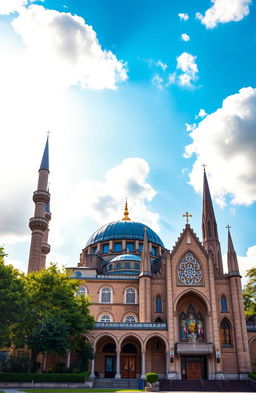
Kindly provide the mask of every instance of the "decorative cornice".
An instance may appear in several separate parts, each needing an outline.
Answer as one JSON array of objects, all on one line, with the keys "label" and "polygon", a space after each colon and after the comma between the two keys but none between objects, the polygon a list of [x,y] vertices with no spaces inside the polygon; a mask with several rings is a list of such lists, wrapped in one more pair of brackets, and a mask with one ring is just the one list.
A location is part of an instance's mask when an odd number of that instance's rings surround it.
[{"label": "decorative cornice", "polygon": [[47,205],[49,203],[50,199],[50,193],[48,191],[40,190],[36,190],[33,194],[33,199],[34,203],[42,202],[46,204]]},{"label": "decorative cornice", "polygon": [[51,246],[47,243],[42,243],[42,254],[46,255],[50,252]]},{"label": "decorative cornice", "polygon": [[38,229],[36,230],[40,230],[44,232],[48,227],[48,223],[46,219],[42,217],[31,217],[29,221],[29,226],[32,231]]}]

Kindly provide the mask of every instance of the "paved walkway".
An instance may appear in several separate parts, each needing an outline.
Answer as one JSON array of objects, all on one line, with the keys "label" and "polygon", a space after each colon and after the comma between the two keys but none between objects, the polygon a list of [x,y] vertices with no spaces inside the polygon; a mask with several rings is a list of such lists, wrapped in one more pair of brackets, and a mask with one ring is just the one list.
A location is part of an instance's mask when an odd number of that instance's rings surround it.
[{"label": "paved walkway", "polygon": [[[27,390],[31,388],[15,388],[17,389],[11,388],[0,388],[0,391],[4,391],[6,393],[19,393],[23,390]],[[166,391],[161,393],[175,393],[175,391],[169,391],[171,392]],[[132,393],[134,391],[130,390],[126,392],[128,393]],[[60,388],[64,391],[62,392],[65,392],[65,388]],[[191,393],[198,393],[198,391],[194,392],[188,392]],[[94,389],[91,389],[91,392],[93,393],[94,391]],[[210,392],[213,393],[221,393],[219,392]],[[236,393],[238,392],[228,392],[231,393]],[[239,393],[243,393],[243,392],[239,392]],[[104,390],[101,391],[104,392]],[[125,391],[122,392],[125,393]],[[244,392],[244,393],[248,393],[246,392]],[[53,388],[48,388],[51,389]],[[39,389],[38,387],[37,389]],[[136,393],[138,393],[137,391]]]}]

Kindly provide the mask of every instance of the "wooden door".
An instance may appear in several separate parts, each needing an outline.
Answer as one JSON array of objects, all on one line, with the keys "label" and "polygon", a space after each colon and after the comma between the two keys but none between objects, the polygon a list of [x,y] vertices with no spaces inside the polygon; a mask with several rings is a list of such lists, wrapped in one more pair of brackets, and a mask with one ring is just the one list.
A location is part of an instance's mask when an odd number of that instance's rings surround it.
[{"label": "wooden door", "polygon": [[187,379],[190,380],[197,380],[201,379],[201,363],[199,362],[187,362]]},{"label": "wooden door", "polygon": [[122,378],[136,378],[136,357],[134,356],[123,356],[122,359]]}]

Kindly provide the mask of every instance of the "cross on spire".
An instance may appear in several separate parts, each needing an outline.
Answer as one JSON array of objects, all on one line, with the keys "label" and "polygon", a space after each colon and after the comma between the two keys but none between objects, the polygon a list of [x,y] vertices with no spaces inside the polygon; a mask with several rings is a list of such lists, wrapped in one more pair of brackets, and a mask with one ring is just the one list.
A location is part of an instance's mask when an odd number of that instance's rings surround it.
[{"label": "cross on spire", "polygon": [[228,224],[225,228],[229,229],[228,230],[228,232],[230,228],[231,230],[231,226],[229,225]]},{"label": "cross on spire", "polygon": [[208,166],[204,163],[200,166],[202,166],[204,171],[206,170],[204,169]]},{"label": "cross on spire", "polygon": [[186,218],[186,222],[188,225],[189,221],[189,218],[193,216],[188,212],[187,212],[183,214],[183,218],[184,216]]},{"label": "cross on spire", "polygon": [[47,132],[47,138],[49,138],[51,131],[49,129]]}]

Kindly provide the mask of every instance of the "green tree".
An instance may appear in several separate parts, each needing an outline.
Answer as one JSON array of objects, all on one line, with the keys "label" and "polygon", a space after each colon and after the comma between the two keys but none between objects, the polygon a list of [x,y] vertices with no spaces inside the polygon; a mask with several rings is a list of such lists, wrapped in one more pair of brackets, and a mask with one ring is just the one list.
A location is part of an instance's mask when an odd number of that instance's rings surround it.
[{"label": "green tree", "polygon": [[64,271],[59,271],[55,264],[39,272],[30,273],[26,278],[26,287],[28,294],[30,313],[30,317],[27,326],[27,341],[28,345],[32,350],[32,364],[35,364],[37,354],[41,352],[56,352],[62,355],[69,349],[76,349],[77,341],[81,334],[92,328],[94,324],[94,319],[89,312],[89,302],[87,297],[75,295],[80,284],[79,280],[73,279]]},{"label": "green tree", "polygon": [[24,275],[20,273],[17,269],[10,265],[5,265],[5,259],[6,255],[3,248],[0,248],[0,347],[8,347],[12,344],[20,345],[21,347],[24,343],[25,335],[25,322],[29,313],[28,306],[28,300],[25,286]]},{"label": "green tree", "polygon": [[243,293],[245,312],[246,318],[249,318],[255,315],[256,315],[256,267],[252,267],[254,268],[249,269],[246,274],[246,277],[248,277],[248,281],[244,288]]}]

